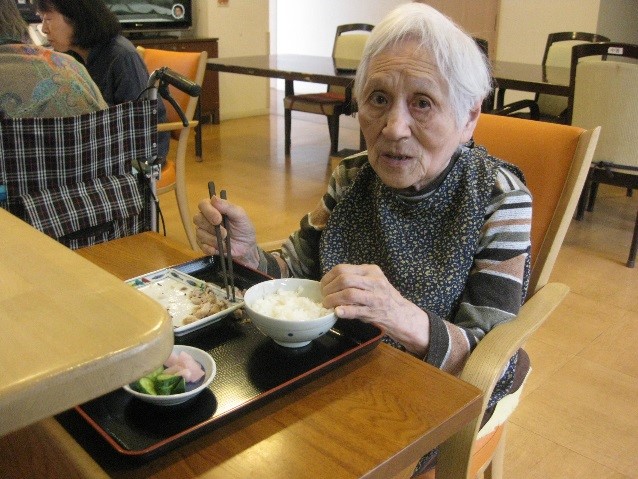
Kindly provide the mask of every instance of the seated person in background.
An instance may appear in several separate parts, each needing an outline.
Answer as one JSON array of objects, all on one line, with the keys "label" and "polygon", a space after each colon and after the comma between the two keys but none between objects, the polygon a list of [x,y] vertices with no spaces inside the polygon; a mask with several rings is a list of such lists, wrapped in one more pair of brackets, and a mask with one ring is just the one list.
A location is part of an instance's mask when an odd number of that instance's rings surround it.
[{"label": "seated person in background", "polygon": [[[232,230],[232,251],[238,261],[277,277],[294,276],[321,280],[324,307],[334,308],[338,318],[357,319],[377,325],[386,332],[384,341],[448,372],[458,375],[476,344],[495,326],[515,317],[525,297],[530,270],[531,197],[519,169],[489,155],[485,149],[470,142],[480,113],[481,103],[492,88],[488,62],[472,38],[436,10],[421,3],[407,3],[392,11],[372,32],[355,77],[355,96],[358,100],[358,119],[369,150],[344,160],[334,171],[327,191],[315,209],[302,219],[300,229],[289,237],[278,257],[258,249],[253,225],[242,208],[216,197],[199,202],[199,212],[194,218],[198,243],[205,254],[218,253],[214,228],[226,214]],[[492,403],[521,386],[518,380],[528,367],[524,351],[515,354],[496,388]],[[433,468],[435,451],[423,457],[416,471],[417,475]]]},{"label": "seated person in background", "polygon": [[29,43],[27,25],[21,17],[14,0],[0,0],[0,87],[0,113],[10,117],[49,117],[72,116],[98,110],[108,107],[99,90],[84,67],[73,58]]},{"label": "seated person in background", "polygon": [[[121,27],[117,18],[108,8],[103,0],[35,0],[34,4],[42,19],[42,30],[55,50],[71,54],[83,63],[91,76],[100,89],[104,98],[109,105],[113,105],[138,99],[147,86],[149,75],[142,59],[131,42],[121,35]],[[165,158],[169,148],[170,132],[158,133],[158,158]],[[158,122],[166,122],[166,110],[162,101],[158,98]]]}]

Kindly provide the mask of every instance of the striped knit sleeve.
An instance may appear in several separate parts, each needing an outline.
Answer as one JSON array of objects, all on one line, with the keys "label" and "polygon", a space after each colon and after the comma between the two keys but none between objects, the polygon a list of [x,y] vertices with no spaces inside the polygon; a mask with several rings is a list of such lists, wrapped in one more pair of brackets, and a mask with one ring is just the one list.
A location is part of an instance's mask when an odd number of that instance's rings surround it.
[{"label": "striped knit sleeve", "polygon": [[430,347],[425,361],[454,374],[460,372],[469,354],[486,333],[498,324],[506,321],[516,316],[524,299],[529,261],[532,210],[530,193],[517,177],[508,170],[500,167],[497,177],[474,259],[474,264],[464,291],[460,305],[454,317],[444,320],[430,313]]}]

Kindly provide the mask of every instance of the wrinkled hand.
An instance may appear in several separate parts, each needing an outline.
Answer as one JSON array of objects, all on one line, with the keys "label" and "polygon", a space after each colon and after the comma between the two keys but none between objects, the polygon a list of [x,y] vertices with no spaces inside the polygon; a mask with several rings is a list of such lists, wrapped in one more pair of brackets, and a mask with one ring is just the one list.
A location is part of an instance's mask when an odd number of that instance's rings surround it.
[{"label": "wrinkled hand", "polygon": [[323,305],[329,308],[335,308],[335,312],[338,317],[348,319],[356,319],[373,324],[385,330],[386,334],[403,344],[410,351],[420,354],[427,350],[429,343],[429,319],[427,313],[405,298],[401,294],[388,280],[379,267],[375,265],[358,265],[340,264],[331,269],[321,280],[322,292],[324,296]]},{"label": "wrinkled hand", "polygon": [[[214,196],[199,203],[199,212],[194,216],[193,220],[196,227],[196,238],[199,246],[205,254],[215,254],[219,252],[214,226],[222,224],[222,214],[226,215],[231,232],[231,251],[234,258],[247,265],[256,268],[259,261],[255,229],[245,210],[239,206]],[[226,238],[227,232],[222,226],[222,239]]]}]

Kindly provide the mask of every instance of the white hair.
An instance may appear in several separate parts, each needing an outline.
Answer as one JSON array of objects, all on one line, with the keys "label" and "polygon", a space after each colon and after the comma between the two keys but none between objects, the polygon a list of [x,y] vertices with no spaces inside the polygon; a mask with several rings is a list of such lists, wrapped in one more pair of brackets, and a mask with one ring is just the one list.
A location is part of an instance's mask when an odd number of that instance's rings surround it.
[{"label": "white hair", "polygon": [[438,68],[448,85],[449,99],[459,128],[467,121],[470,111],[492,91],[492,79],[488,60],[475,41],[450,19],[432,7],[419,3],[406,3],[392,10],[373,30],[367,42],[356,74],[354,90],[355,98],[361,98],[362,90],[366,81],[370,60],[388,48],[407,40],[416,41],[422,49],[431,52]]}]

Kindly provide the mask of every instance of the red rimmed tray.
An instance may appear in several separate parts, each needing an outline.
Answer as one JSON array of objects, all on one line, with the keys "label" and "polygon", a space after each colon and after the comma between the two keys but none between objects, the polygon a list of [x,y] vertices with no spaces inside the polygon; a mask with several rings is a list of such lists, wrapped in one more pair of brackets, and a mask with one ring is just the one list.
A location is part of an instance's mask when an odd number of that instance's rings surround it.
[{"label": "red rimmed tray", "polygon": [[[81,442],[87,440],[86,424],[119,455],[137,459],[150,459],[232,419],[248,409],[253,408],[375,347],[382,338],[382,331],[377,327],[357,321],[339,320],[328,333],[303,348],[293,349],[281,347],[262,334],[245,318],[235,318],[232,313],[221,321],[183,336],[176,337],[176,342],[191,345],[208,351],[217,362],[217,376],[208,389],[187,403],[167,408],[143,403],[120,389],[77,407],[73,410],[58,416],[58,420]],[[221,279],[217,261],[207,257],[172,267],[198,278],[219,284]],[[235,263],[236,286],[243,289],[269,277]]]}]

